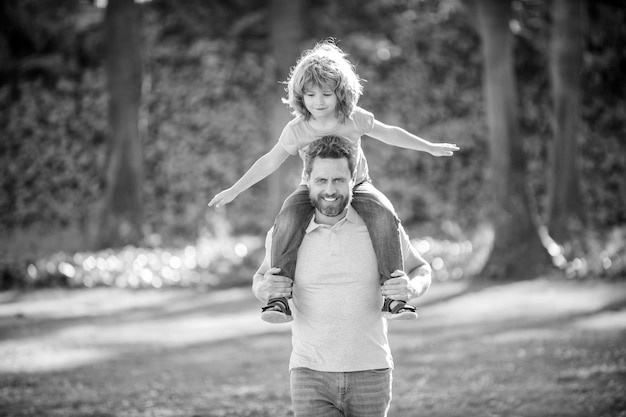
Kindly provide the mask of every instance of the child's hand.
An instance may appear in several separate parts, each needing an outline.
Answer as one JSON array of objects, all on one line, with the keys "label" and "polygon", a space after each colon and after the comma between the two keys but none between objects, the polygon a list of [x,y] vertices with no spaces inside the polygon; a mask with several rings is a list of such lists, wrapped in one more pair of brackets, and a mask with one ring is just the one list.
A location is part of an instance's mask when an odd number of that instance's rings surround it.
[{"label": "child's hand", "polygon": [[234,193],[230,188],[222,191],[215,196],[208,204],[209,207],[214,207],[218,208],[231,202],[236,198],[238,194]]},{"label": "child's hand", "polygon": [[458,146],[454,144],[444,143],[432,143],[429,152],[432,155],[437,157],[444,156],[452,156],[454,152],[459,150]]}]

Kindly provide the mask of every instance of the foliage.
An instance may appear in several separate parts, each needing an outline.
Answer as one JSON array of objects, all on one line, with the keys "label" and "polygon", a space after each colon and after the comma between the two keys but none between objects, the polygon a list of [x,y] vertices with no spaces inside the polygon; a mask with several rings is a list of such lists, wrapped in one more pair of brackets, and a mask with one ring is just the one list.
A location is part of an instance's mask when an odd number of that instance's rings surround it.
[{"label": "foliage", "polygon": [[[246,53],[236,54],[226,42],[199,39],[181,54],[179,43],[167,41],[155,42],[153,51],[148,57],[149,85],[144,94],[147,126],[144,143],[146,166],[145,213],[152,230],[169,235],[195,236],[199,227],[210,227],[213,214],[208,211],[207,204],[214,193],[235,181],[265,149],[263,114],[257,110],[267,88],[268,70],[262,56]],[[234,218],[245,217],[235,206],[235,212],[229,214]],[[222,59],[222,54],[230,50],[230,58]]]},{"label": "foliage", "polygon": [[[146,288],[190,287],[204,291],[220,288],[249,285],[250,279],[265,256],[264,242],[260,236],[231,236],[226,229],[217,227],[216,236],[202,235],[194,243],[178,246],[165,246],[158,235],[151,235],[145,248],[128,246],[120,249],[109,249],[93,252],[78,250],[57,253],[4,264],[0,262],[0,290],[19,288],[28,289],[52,287],[89,288],[106,286],[131,289]],[[615,229],[606,236],[582,230],[579,238],[562,246],[551,239],[543,226],[539,231],[544,245],[552,257],[554,269],[569,279],[585,279],[589,278],[626,279],[626,228]],[[425,236],[411,242],[433,269],[434,282],[454,282],[473,276],[481,270],[493,244],[493,231],[485,222],[470,235],[466,234],[457,223],[446,221],[442,224],[443,237],[434,239],[428,231]],[[408,232],[417,236],[425,232],[419,228]]]},{"label": "foliage", "polygon": [[[93,252],[87,251],[57,252],[51,255],[0,265],[0,290],[14,288],[28,289],[49,287],[88,288],[104,286],[135,289],[141,288],[191,287],[203,290],[244,285],[248,285],[251,277],[265,255],[263,239],[257,236],[246,236],[232,237],[223,229],[217,231],[217,237],[205,235],[199,237],[194,243],[179,247],[164,247],[158,235],[152,235],[148,240],[150,244],[145,247],[128,246],[120,249],[109,249]],[[484,230],[471,237],[465,236],[456,224],[448,222],[443,225],[449,237],[445,239],[424,238],[415,240],[414,244],[433,267],[436,281],[456,281],[478,271],[488,251],[489,235]]]},{"label": "foliage", "polygon": [[[617,69],[626,65],[626,55],[620,52],[619,43],[626,39],[626,28],[621,24],[626,18],[626,9],[609,2],[590,2],[587,44],[582,77],[583,98],[582,109],[582,128],[579,135],[581,179],[583,198],[581,202],[586,208],[587,221],[592,229],[607,229],[626,223],[626,211],[620,208],[626,207],[626,144],[623,135],[626,112],[626,89]],[[532,2],[519,2],[527,6],[518,9],[519,32],[517,50],[522,129],[527,138],[526,147],[529,157],[529,181],[541,213],[545,203],[546,186],[544,181],[548,157],[548,148],[551,138],[552,112],[550,98],[545,92],[550,90],[547,56],[547,45],[549,37],[549,18],[546,11],[540,4]]]},{"label": "foliage", "polygon": [[[273,219],[258,215],[267,197],[267,181],[243,193],[225,212],[206,208],[206,204],[215,193],[231,184],[277,139],[268,137],[266,117],[268,94],[281,86],[275,78],[268,40],[267,1],[176,2],[163,0],[142,5],[145,43],[143,100],[140,125],[145,159],[144,199],[146,236],[157,233],[166,239],[182,237],[192,241],[225,225],[232,232],[262,235]],[[302,44],[305,49],[326,36],[335,36],[367,82],[361,104],[386,123],[399,125],[429,140],[458,143],[463,151],[448,159],[390,148],[366,137],[363,142],[374,183],[390,197],[408,229],[435,223],[434,234],[445,234],[442,224],[451,219],[469,234],[485,217],[484,211],[487,146],[482,101],[480,44],[469,18],[451,2],[406,0],[352,1],[323,1],[310,4],[311,25]],[[75,28],[77,3],[68,1],[61,17],[49,2],[34,3],[13,0],[2,11],[3,19],[11,18],[12,26],[0,29],[2,51],[12,69],[0,73],[0,120],[0,222],[4,231],[40,225],[88,229],[97,217],[103,186],[107,114],[98,25]],[[626,108],[624,89],[618,70],[626,57],[620,46],[626,38],[623,8],[595,3],[591,7],[590,35],[585,57],[582,150],[583,190],[590,226],[601,234],[625,222],[626,190],[626,152],[623,136]],[[540,215],[545,194],[546,150],[551,135],[546,52],[549,23],[546,4],[530,0],[515,2],[518,16],[517,53],[522,124],[529,161],[528,179]],[[64,65],[25,65],[28,56],[63,56],[76,71],[57,71]]]},{"label": "foliage", "polygon": [[[240,236],[236,238],[221,235],[219,239],[200,238],[193,244],[189,244],[183,247],[137,247],[129,246],[122,248],[97,251],[58,252],[32,260],[27,260],[0,265],[0,290],[17,288],[26,289],[57,287],[74,288],[113,287],[134,289],[145,288],[189,287],[205,291],[211,289],[248,285],[251,277],[264,256],[263,240],[255,236]],[[159,243],[158,238],[153,236],[152,243]]]},{"label": "foliage", "polygon": [[[0,143],[0,186],[3,191],[0,195],[0,221],[6,228],[17,228],[34,224],[57,224],[61,226],[80,224],[86,221],[90,208],[98,199],[102,191],[103,141],[106,124],[106,110],[101,71],[89,71],[83,74],[81,83],[74,83],[62,78],[51,88],[45,87],[41,80],[23,80],[12,86],[0,86],[0,100],[4,109],[1,118],[4,131],[3,139]],[[18,96],[10,100],[11,95]]]}]

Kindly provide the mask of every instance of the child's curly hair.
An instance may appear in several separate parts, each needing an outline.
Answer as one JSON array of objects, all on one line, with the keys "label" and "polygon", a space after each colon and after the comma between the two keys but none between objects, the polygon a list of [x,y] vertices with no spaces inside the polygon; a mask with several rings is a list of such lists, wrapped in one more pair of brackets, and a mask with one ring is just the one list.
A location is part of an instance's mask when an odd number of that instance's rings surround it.
[{"label": "child's curly hair", "polygon": [[360,78],[351,62],[347,59],[347,55],[336,45],[334,39],[330,38],[317,44],[313,49],[304,51],[295,66],[291,69],[287,85],[288,98],[282,100],[291,107],[295,116],[302,115],[307,121],[312,116],[305,106],[303,98],[306,91],[313,87],[328,88],[335,92],[338,99],[336,112],[339,121],[343,123],[347,119],[351,118],[363,90]]}]

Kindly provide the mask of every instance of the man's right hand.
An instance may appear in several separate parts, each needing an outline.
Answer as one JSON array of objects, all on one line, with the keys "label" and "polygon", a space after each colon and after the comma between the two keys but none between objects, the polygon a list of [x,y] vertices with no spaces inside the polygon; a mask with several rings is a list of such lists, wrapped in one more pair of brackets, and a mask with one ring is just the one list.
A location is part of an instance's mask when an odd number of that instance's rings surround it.
[{"label": "man's right hand", "polygon": [[290,298],[292,294],[293,279],[285,276],[279,275],[281,268],[273,267],[264,273],[262,279],[261,279],[257,288],[257,296],[267,301],[271,298],[285,297]]}]

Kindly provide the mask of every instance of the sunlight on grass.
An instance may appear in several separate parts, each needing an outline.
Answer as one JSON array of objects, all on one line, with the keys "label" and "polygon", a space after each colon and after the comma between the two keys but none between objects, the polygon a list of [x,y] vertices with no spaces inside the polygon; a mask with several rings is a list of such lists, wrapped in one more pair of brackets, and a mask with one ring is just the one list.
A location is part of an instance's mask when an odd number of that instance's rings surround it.
[{"label": "sunlight on grass", "polygon": [[615,228],[604,236],[588,231],[582,233],[574,239],[561,243],[555,241],[550,235],[546,226],[540,226],[538,231],[540,239],[551,257],[553,265],[563,271],[568,278],[585,278],[589,276],[613,276],[624,275],[626,271],[626,227]]},{"label": "sunlight on grass", "polygon": [[[0,372],[11,372],[15,373],[20,372],[29,373],[52,372],[62,371],[105,362],[111,359],[115,356],[113,351],[105,347],[97,348],[83,347],[56,346],[45,343],[45,340],[22,340],[16,343],[4,342],[0,344],[0,351],[3,357],[12,360],[4,360],[0,361]],[[19,355],[12,354],[12,351],[18,349],[20,351]]]},{"label": "sunlight on grass", "polygon": [[413,240],[414,245],[418,251],[433,268],[433,280],[441,282],[457,281],[470,278],[479,272],[486,261],[493,241],[493,230],[486,225],[480,225],[468,236],[455,222],[447,221],[442,224],[442,231],[446,238],[436,238],[429,236]]},{"label": "sunlight on grass", "polygon": [[[5,275],[5,286],[12,287],[36,288],[57,286],[90,288],[102,286],[134,289],[145,288],[189,287],[204,290],[242,285],[246,285],[264,256],[264,243],[262,238],[257,236],[232,236],[227,233],[221,233],[217,236],[201,236],[197,241],[179,248],[164,248],[159,246],[160,238],[147,239],[155,244],[150,247],[128,247],[92,252],[58,253],[29,262],[9,265],[0,265],[0,271]],[[470,279],[478,274],[489,257],[495,233],[489,224],[481,224],[471,231],[463,231],[459,225],[451,221],[445,221],[441,226],[440,237],[424,236],[413,240],[414,245],[432,267],[434,282],[451,282]],[[538,231],[541,241],[552,258],[554,266],[559,269],[569,278],[608,277],[623,277],[626,273],[626,228],[617,228],[603,236],[589,232],[572,241],[559,244],[551,238],[546,228],[542,226]]]},{"label": "sunlight on grass", "polygon": [[621,311],[608,312],[582,319],[575,324],[582,329],[591,330],[614,331],[626,331],[626,310]]},{"label": "sunlight on grass", "polygon": [[[496,337],[505,340],[531,336],[539,338],[546,336],[541,330],[556,317],[572,317],[564,326],[575,326],[580,329],[593,330],[622,331],[626,325],[624,306],[626,302],[626,288],[622,285],[614,287],[584,283],[577,284],[544,278],[540,279],[490,286],[482,289],[464,292],[461,287],[448,291],[446,287],[451,284],[438,286],[434,285],[424,298],[424,301],[431,300],[422,307],[418,306],[420,313],[419,327],[424,331],[435,331],[440,333],[440,337],[447,333],[453,339],[462,335],[470,335],[473,331],[472,325],[496,325],[500,323],[527,323],[524,328],[501,329]],[[390,329],[403,331],[405,326],[390,321]],[[552,337],[559,336],[552,328]],[[615,310],[603,311],[609,307]]]},{"label": "sunlight on grass", "polygon": [[[194,243],[181,248],[143,247],[125,247],[117,250],[111,249],[95,252],[57,253],[17,267],[12,273],[16,276],[18,286],[31,287],[50,287],[59,286],[92,288],[101,286],[136,289],[147,288],[188,287],[206,289],[230,286],[247,283],[264,256],[263,239],[253,236],[231,236],[221,232],[218,237],[202,236]],[[442,282],[464,280],[479,271],[486,258],[493,234],[486,228],[480,228],[470,237],[465,236],[454,222],[446,222],[443,227],[452,238],[445,239],[428,237],[413,240],[414,245],[433,267],[435,280]]]},{"label": "sunlight on grass", "polygon": [[[58,285],[90,288],[100,286],[137,289],[142,288],[189,287],[204,289],[241,283],[240,274],[235,272],[244,266],[252,267],[260,262],[259,251],[263,244],[261,238],[249,236],[223,237],[219,240],[201,237],[194,243],[181,248],[139,247],[128,246],[118,250],[110,249],[96,252],[58,253],[46,258],[41,258],[26,266],[24,277],[27,286],[43,286]],[[245,282],[251,277],[251,273],[245,277]]]},{"label": "sunlight on grass", "polygon": [[[109,293],[93,290],[75,293],[61,299],[54,297],[43,304],[38,300],[5,304],[0,311],[0,317],[9,320],[19,321],[21,316],[33,320],[48,320],[56,318],[48,327],[35,336],[8,339],[0,342],[0,372],[26,372],[59,371],[109,361],[138,350],[169,349],[186,347],[248,337],[266,333],[288,333],[292,327],[288,324],[278,325],[263,322],[260,318],[260,302],[252,298],[249,287],[202,294],[196,292],[176,290],[133,293],[117,289],[119,298],[109,292],[115,289],[101,289]],[[94,316],[92,321],[79,320],[87,316]]]}]

